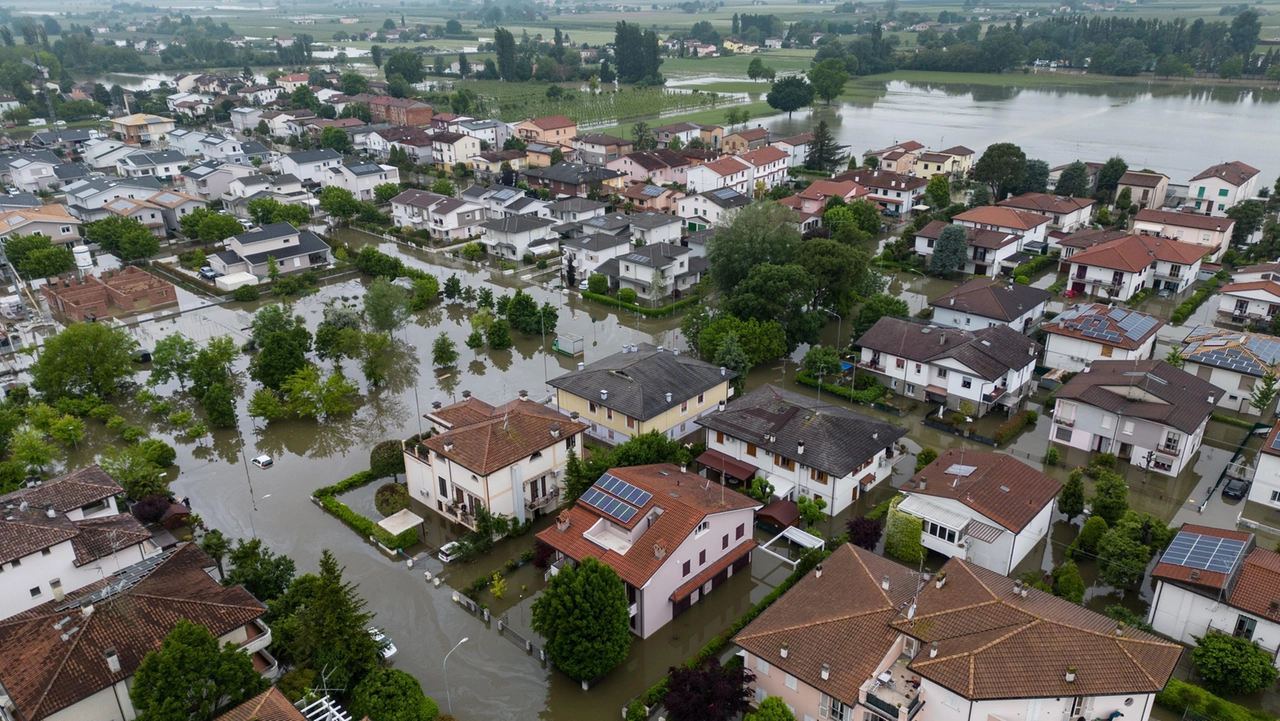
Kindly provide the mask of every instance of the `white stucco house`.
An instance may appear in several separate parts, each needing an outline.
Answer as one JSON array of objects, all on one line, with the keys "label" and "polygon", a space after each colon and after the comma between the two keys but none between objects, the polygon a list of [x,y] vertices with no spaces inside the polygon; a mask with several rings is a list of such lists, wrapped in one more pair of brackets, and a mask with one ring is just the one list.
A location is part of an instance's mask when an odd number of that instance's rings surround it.
[{"label": "white stucco house", "polygon": [[367,202],[374,202],[376,198],[374,190],[377,186],[389,183],[399,186],[400,179],[399,169],[394,166],[365,162],[354,162],[329,167],[322,177],[321,183],[323,187],[336,186],[349,190],[358,201]]},{"label": "white stucco house", "polygon": [[1181,349],[1185,369],[1219,388],[1217,403],[1220,407],[1250,415],[1261,415],[1262,411],[1250,405],[1255,385],[1280,361],[1280,337],[1208,326],[1197,326],[1188,333]]},{"label": "white stucco house", "polygon": [[1042,325],[1047,334],[1046,340],[1045,366],[1069,372],[1080,372],[1096,360],[1145,360],[1151,358],[1158,330],[1166,324],[1165,320],[1156,316],[1097,303],[1085,303],[1070,305],[1056,317]]},{"label": "white stucco house", "polygon": [[552,219],[528,215],[512,215],[480,223],[483,233],[481,240],[489,254],[505,259],[518,260],[529,254],[536,256],[556,252],[559,247],[558,238],[551,229],[556,223]]},{"label": "white stucco house", "polygon": [[1051,294],[1045,290],[1006,281],[996,281],[984,277],[970,280],[928,302],[933,311],[932,320],[935,324],[972,330],[1003,324],[1021,333],[1027,333],[1044,315]]},{"label": "white stucco house", "polygon": [[1218,288],[1219,302],[1218,316],[1220,320],[1237,324],[1246,324],[1260,321],[1270,324],[1280,311],[1280,282],[1268,280],[1241,283],[1231,283]]},{"label": "white stucco house", "polygon": [[1176,294],[1186,290],[1197,279],[1202,259],[1208,251],[1203,247],[1170,239],[1147,236],[1129,235],[1074,252],[1067,260],[1069,267],[1069,288],[1076,294],[1084,294],[1124,301],[1145,288],[1166,289]]},{"label": "white stucco house", "polygon": [[1026,193],[997,202],[997,206],[1021,210],[1050,218],[1049,228],[1069,233],[1086,226],[1091,222],[1095,201],[1091,199],[1066,196],[1060,196],[1043,193]]},{"label": "white stucco house", "polygon": [[1257,177],[1261,171],[1240,161],[1231,161],[1215,165],[1203,171],[1191,179],[1187,203],[1203,214],[1219,217],[1226,217],[1226,210],[1243,201],[1251,199],[1256,195]]},{"label": "white stucco house", "polygon": [[320,184],[328,174],[328,169],[342,165],[342,155],[334,150],[326,148],[317,150],[304,151],[288,154],[281,157],[276,161],[280,173],[293,175],[305,184]]}]

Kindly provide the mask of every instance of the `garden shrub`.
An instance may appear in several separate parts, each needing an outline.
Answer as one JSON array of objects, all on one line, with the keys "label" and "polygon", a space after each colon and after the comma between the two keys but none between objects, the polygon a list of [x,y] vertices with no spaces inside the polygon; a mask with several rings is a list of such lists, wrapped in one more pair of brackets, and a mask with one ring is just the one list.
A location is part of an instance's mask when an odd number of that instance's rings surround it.
[{"label": "garden shrub", "polygon": [[410,507],[411,499],[406,487],[396,482],[388,482],[377,489],[375,496],[375,508],[384,516],[391,516],[399,511]]},{"label": "garden shrub", "polygon": [[908,564],[917,564],[925,558],[926,550],[921,543],[921,534],[923,530],[922,519],[897,510],[898,500],[896,499],[889,507],[885,538],[885,552]]},{"label": "garden shrub", "polygon": [[392,439],[381,442],[374,446],[370,454],[370,472],[374,474],[376,478],[393,477],[398,474],[405,472],[405,464],[401,442]]},{"label": "garden shrub", "polygon": [[1025,410],[1016,414],[1004,423],[999,426],[995,432],[994,439],[997,443],[1003,444],[1008,442],[1014,438],[1030,423],[1034,423],[1035,419],[1033,417],[1034,411]]},{"label": "garden shrub", "polygon": [[938,452],[931,448],[924,448],[917,454],[915,468],[915,472],[918,473],[938,458]]},{"label": "garden shrub", "polygon": [[237,288],[231,293],[234,300],[244,302],[249,302],[259,299],[259,292],[256,286],[252,285],[244,285]]}]

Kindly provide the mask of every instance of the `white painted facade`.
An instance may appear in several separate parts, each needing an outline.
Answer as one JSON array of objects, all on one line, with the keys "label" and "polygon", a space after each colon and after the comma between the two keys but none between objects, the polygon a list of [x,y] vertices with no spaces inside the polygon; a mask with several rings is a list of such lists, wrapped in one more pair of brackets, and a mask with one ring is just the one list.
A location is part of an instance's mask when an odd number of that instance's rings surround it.
[{"label": "white painted facade", "polygon": [[1146,621],[1158,632],[1188,646],[1196,646],[1195,637],[1205,635],[1210,629],[1230,635],[1234,634],[1239,627],[1253,626],[1249,637],[1272,656],[1274,665],[1280,666],[1277,650],[1280,646],[1280,620],[1251,613],[1228,605],[1226,601],[1206,596],[1181,586],[1157,578],[1154,598],[1149,608]]},{"label": "white painted facade", "polygon": [[[1045,366],[1052,368],[1072,372],[1081,372],[1092,362],[1098,360],[1145,360],[1151,358],[1157,334],[1153,333],[1139,348],[1132,350],[1103,344],[1089,340],[1048,332],[1045,344]],[[1051,322],[1044,327],[1052,327]]]},{"label": "white painted facade", "polygon": [[1043,316],[1046,310],[1047,300],[1028,309],[1017,317],[1007,322],[999,319],[991,318],[960,310],[954,307],[944,306],[933,306],[934,310],[932,320],[933,324],[972,330],[976,330],[1003,324],[1023,334],[1037,320]]},{"label": "white painted facade", "polygon": [[1111,452],[1142,468],[1147,468],[1146,459],[1151,454],[1150,471],[1176,477],[1198,452],[1209,418],[1204,419],[1194,433],[1188,434],[1165,424],[1138,418],[1123,417],[1090,405],[1071,400],[1059,399],[1054,406],[1051,440],[1073,448],[1093,452]]},{"label": "white painted facade", "polygon": [[1191,182],[1187,202],[1199,212],[1216,217],[1226,217],[1226,210],[1241,202],[1251,199],[1255,196],[1258,175],[1256,174],[1238,186],[1218,177],[1205,178]]},{"label": "white painted facade", "polygon": [[[957,557],[1003,575],[1009,575],[1037,544],[1047,536],[1052,520],[1055,502],[1051,500],[1020,532],[1014,533],[996,521],[955,499],[915,493],[906,485],[899,489],[916,502],[899,504],[899,510],[922,519],[925,523],[921,536],[921,545],[949,557]],[[991,542],[963,533],[969,521],[975,521],[1000,530],[1000,536]],[[941,511],[931,516],[928,510],[937,509]]]},{"label": "white painted facade", "polygon": [[[860,365],[874,373],[887,379],[890,390],[899,395],[925,400],[926,387],[931,386],[947,389],[946,408],[954,410],[964,401],[972,403],[979,416],[985,415],[993,401],[1013,405],[1025,395],[1032,379],[1037,358],[1029,355],[1025,367],[1011,370],[995,380],[986,379],[954,358],[941,358],[934,361],[916,361],[863,347],[861,351]],[[1006,393],[989,401],[983,399],[1000,391],[1004,389]]]}]

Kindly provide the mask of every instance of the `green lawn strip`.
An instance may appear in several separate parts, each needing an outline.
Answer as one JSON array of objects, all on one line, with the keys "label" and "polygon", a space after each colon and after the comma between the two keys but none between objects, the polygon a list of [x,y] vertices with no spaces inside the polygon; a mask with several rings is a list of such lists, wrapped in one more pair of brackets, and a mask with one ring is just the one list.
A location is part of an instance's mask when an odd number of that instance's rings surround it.
[{"label": "green lawn strip", "polygon": [[[644,120],[652,127],[683,122],[690,122],[700,124],[714,124],[723,126],[725,123],[724,114],[727,107],[659,118],[649,118]],[[737,108],[746,108],[753,122],[778,113],[764,102],[755,102],[750,104],[733,106]],[[620,137],[631,138],[631,128],[635,122],[628,122],[608,127],[600,128],[593,128],[590,132],[607,134]]]},{"label": "green lawn strip", "polygon": [[385,547],[392,550],[406,548],[418,542],[418,531],[416,527],[394,536],[370,519],[356,512],[336,498],[338,494],[361,487],[379,479],[372,471],[366,470],[357,473],[336,484],[319,488],[312,492],[313,497],[319,501],[320,506],[350,527],[366,537],[372,537]]}]

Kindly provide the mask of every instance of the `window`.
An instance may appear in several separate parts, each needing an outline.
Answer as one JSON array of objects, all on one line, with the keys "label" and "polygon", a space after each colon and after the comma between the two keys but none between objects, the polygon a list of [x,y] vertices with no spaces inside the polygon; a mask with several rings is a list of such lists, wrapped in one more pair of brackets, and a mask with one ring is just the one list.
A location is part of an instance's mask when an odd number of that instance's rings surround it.
[{"label": "window", "polygon": [[925,532],[949,543],[955,543],[957,536],[957,532],[953,530],[940,525],[931,521],[925,520],[923,524]]},{"label": "window", "polygon": [[810,479],[826,485],[829,479],[828,474],[811,468],[810,471]]},{"label": "window", "polygon": [[15,568],[19,567],[22,565],[20,559],[14,559],[12,562],[12,567]]},{"label": "window", "polygon": [[755,457],[757,456],[757,448],[755,445],[748,443],[746,452],[748,456]]},{"label": "window", "polygon": [[687,560],[683,562],[682,569],[682,576],[688,576],[691,571],[691,562]]},{"label": "window", "polygon": [[705,393],[699,393],[696,400],[698,406],[703,405],[705,397]]},{"label": "window", "polygon": [[769,675],[770,668],[770,664],[765,660],[763,658],[757,657],[756,662],[756,670],[761,674],[767,676]]},{"label": "window", "polygon": [[41,550],[42,556],[48,556],[52,553],[51,549],[47,548]]},{"label": "window", "polygon": [[774,459],[775,465],[790,470],[794,470],[795,461],[779,454],[775,454]]},{"label": "window", "polygon": [[961,385],[962,388],[969,389],[972,387],[972,379],[966,376],[962,378]]},{"label": "window", "polygon": [[689,405],[689,402],[686,400],[681,403],[680,413],[684,414],[682,413],[687,413]]},{"label": "window", "polygon": [[597,405],[593,402],[589,401],[588,406],[589,404],[589,412],[593,414],[597,413],[598,409]]},{"label": "window", "polygon": [[907,395],[915,395],[916,389],[915,385],[911,384],[907,384],[905,387],[905,391]]},{"label": "window", "polygon": [[699,551],[699,565],[701,566],[706,564],[706,549]]},{"label": "window", "polygon": [[629,416],[625,416],[626,420],[626,424],[628,428],[635,428],[635,419]]},{"label": "window", "polygon": [[1280,491],[1272,491],[1271,496],[1271,502],[1276,503],[1280,503]]},{"label": "window", "polygon": [[1133,435],[1135,425],[1133,421],[1125,421],[1123,425],[1122,433],[1125,435]]},{"label": "window", "polygon": [[905,359],[901,358],[897,358],[895,361],[895,366],[898,368],[905,368]]},{"label": "window", "polygon": [[729,536],[727,533],[722,536],[722,550],[727,549],[729,542]]},{"label": "window", "polygon": [[785,684],[787,688],[793,690],[797,690],[798,682],[796,677],[788,673],[787,673],[785,677]]},{"label": "window", "polygon": [[744,534],[745,524],[739,524],[737,528],[736,527],[735,539],[741,539]]},{"label": "window", "polygon": [[37,598],[41,596],[42,592],[39,587],[35,587],[30,589],[29,593],[32,598]]},{"label": "window", "polygon": [[606,408],[606,419],[609,420],[613,420],[614,414],[613,415],[613,410],[610,408]]},{"label": "window", "polygon": [[1107,358],[1111,358],[1113,354],[1114,348],[1108,345],[1103,345],[1101,349],[1101,356]]},{"label": "window", "polygon": [[916,374],[920,374],[922,370],[922,365],[919,363],[915,363],[914,369]]},{"label": "window", "polygon": [[1242,638],[1247,640],[1251,640],[1256,628],[1256,619],[1240,614],[1238,618],[1233,635],[1238,638]]},{"label": "window", "polygon": [[702,535],[709,530],[710,524],[708,520],[704,520],[700,523],[699,523],[695,530],[695,538]]},{"label": "window", "polygon": [[724,436],[722,432],[717,431],[715,437],[717,444],[724,444]]},{"label": "window", "polygon": [[1171,453],[1178,453],[1181,434],[1171,431],[1167,433],[1162,449],[1162,450]]},{"label": "window", "polygon": [[1228,189],[1222,188],[1224,189],[1219,189],[1218,193],[1219,197],[1227,197],[1229,193]]},{"label": "window", "polygon": [[1104,430],[1109,430],[1113,429],[1114,425],[1115,417],[1107,415],[1102,418],[1101,423],[1101,428]]},{"label": "window", "polygon": [[943,379],[947,378],[947,373],[948,373],[947,369],[943,368],[938,368],[937,371],[938,378]]}]

